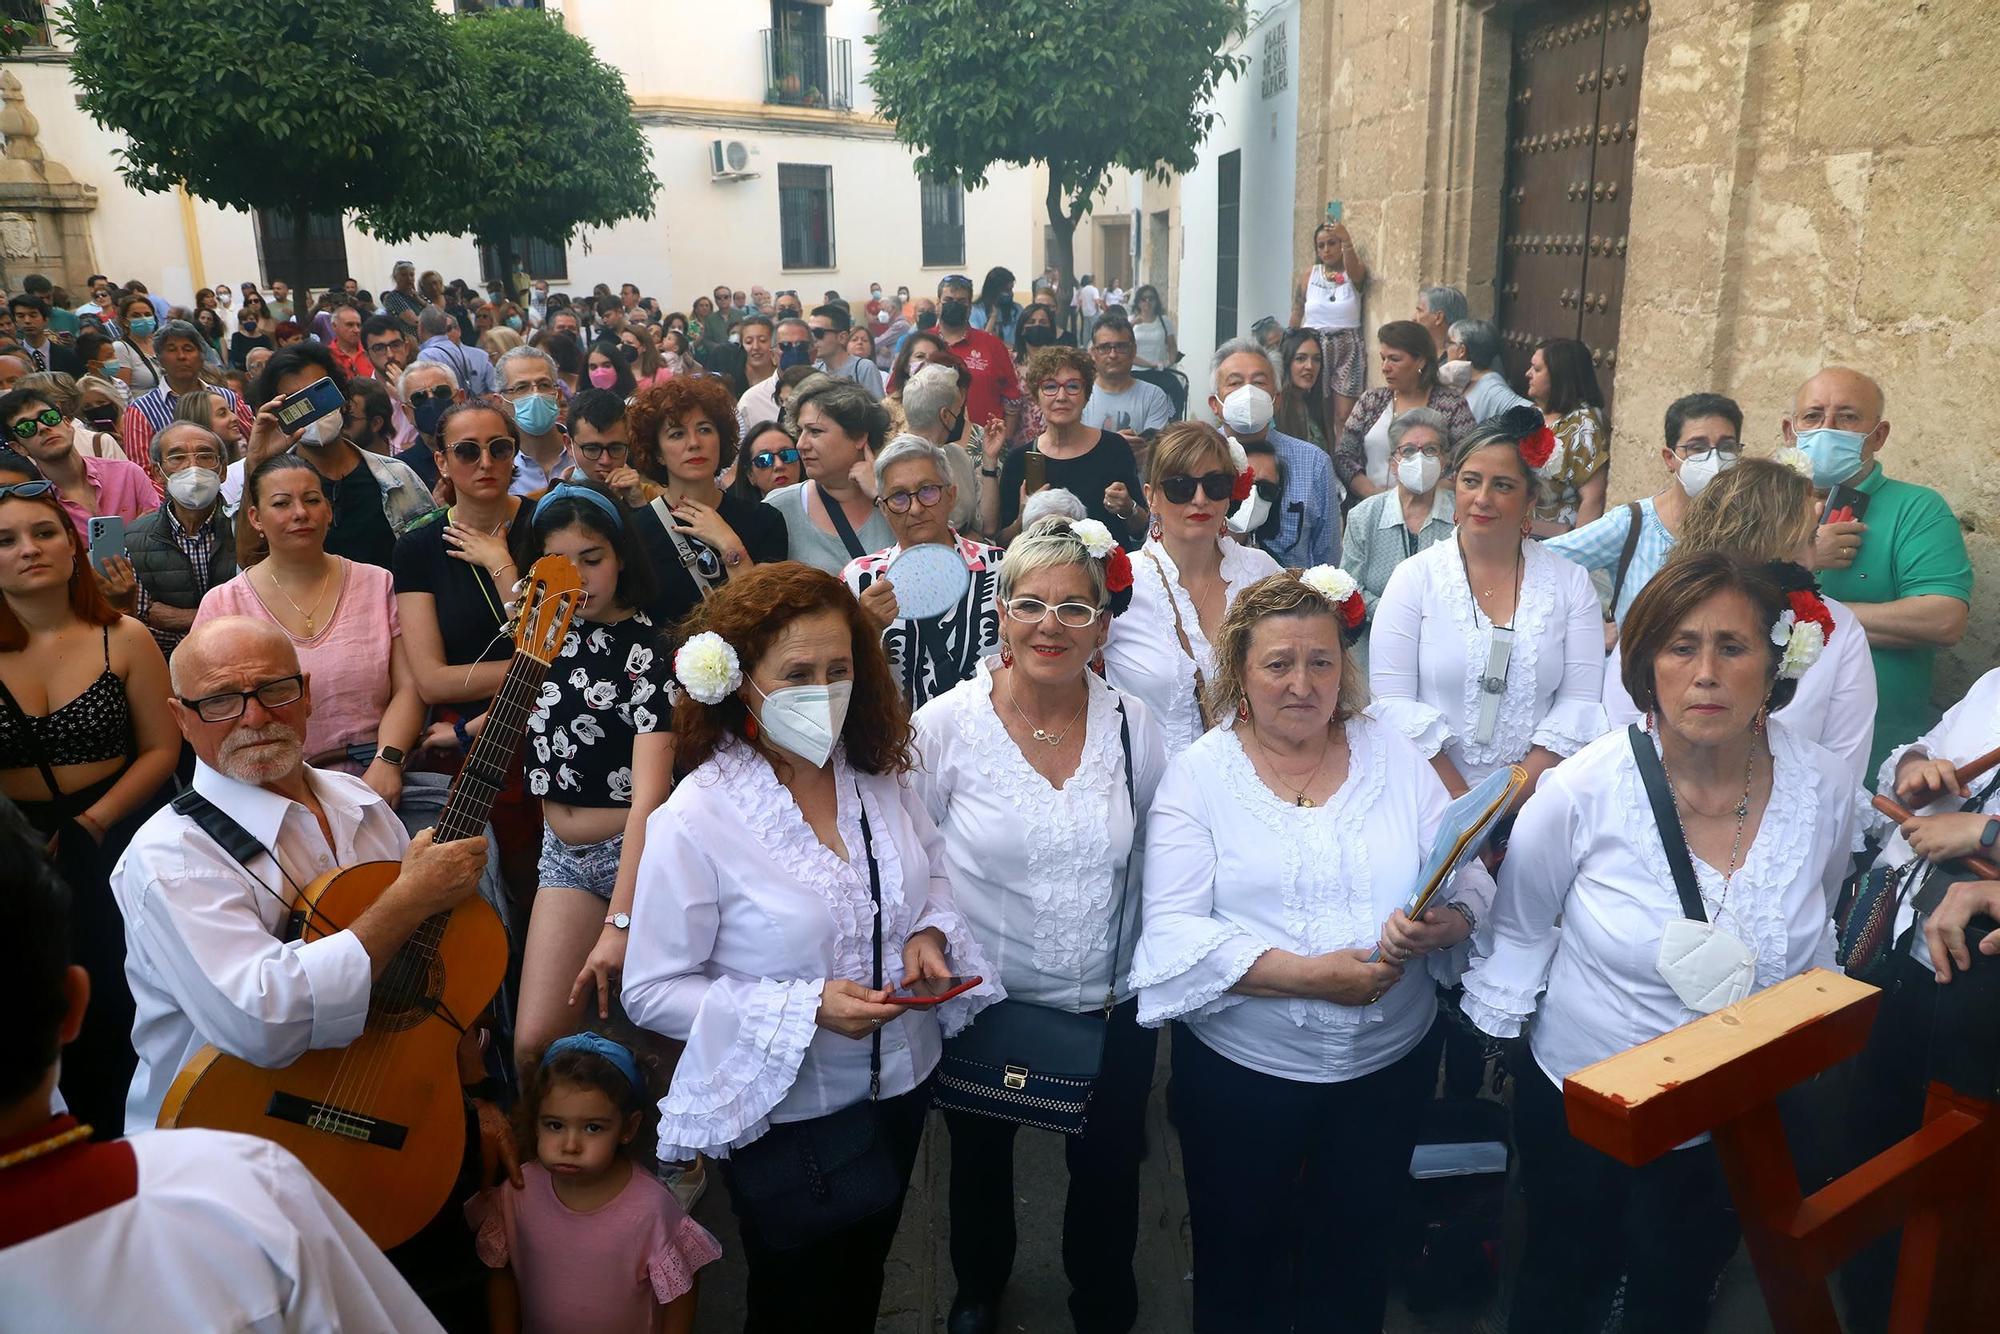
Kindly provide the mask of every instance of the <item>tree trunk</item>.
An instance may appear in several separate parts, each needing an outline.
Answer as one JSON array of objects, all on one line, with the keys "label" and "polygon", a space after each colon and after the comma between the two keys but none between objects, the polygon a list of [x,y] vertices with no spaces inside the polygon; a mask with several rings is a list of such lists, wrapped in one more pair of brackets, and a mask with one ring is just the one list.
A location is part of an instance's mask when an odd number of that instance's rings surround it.
[{"label": "tree trunk", "polygon": [[1061,192],[1052,167],[1045,203],[1052,235],[1045,262],[1057,269],[1058,283],[1055,292],[1058,308],[1058,322],[1067,326],[1074,317],[1070,307],[1070,299],[1077,278],[1074,261],[1074,234],[1082,213],[1080,207],[1076,212],[1065,211]]},{"label": "tree trunk", "polygon": [[295,261],[298,280],[294,287],[293,304],[293,319],[303,334],[311,335],[310,321],[311,289],[309,279],[308,255],[310,232],[310,213],[301,206],[294,206],[294,223]]}]

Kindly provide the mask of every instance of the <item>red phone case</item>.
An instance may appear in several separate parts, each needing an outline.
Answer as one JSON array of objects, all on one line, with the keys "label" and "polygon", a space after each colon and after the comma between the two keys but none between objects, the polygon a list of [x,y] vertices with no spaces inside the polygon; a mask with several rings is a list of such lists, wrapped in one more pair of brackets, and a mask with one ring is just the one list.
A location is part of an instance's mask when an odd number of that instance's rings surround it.
[{"label": "red phone case", "polygon": [[956,997],[980,985],[983,981],[982,977],[975,976],[964,979],[956,988],[934,997],[901,996],[893,990],[885,1003],[914,1006],[933,1006]]}]

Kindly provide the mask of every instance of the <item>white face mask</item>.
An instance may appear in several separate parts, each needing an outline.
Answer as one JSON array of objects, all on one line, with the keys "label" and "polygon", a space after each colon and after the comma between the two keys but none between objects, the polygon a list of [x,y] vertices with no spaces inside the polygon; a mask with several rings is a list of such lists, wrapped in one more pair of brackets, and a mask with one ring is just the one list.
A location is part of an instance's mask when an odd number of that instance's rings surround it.
[{"label": "white face mask", "polygon": [[189,509],[196,510],[204,508],[214,501],[219,492],[222,480],[220,474],[207,468],[188,467],[170,476],[165,484],[171,499]]},{"label": "white face mask", "polygon": [[1720,451],[1710,450],[1704,458],[1682,460],[1676,474],[1681,487],[1689,498],[1695,497],[1726,468],[1734,465],[1734,458],[1725,463]]},{"label": "white face mask", "polygon": [[324,446],[339,437],[342,423],[340,417],[330,413],[317,419],[304,428],[301,437],[301,443],[316,446]]},{"label": "white face mask", "polygon": [[1231,392],[1222,402],[1220,415],[1224,424],[1234,434],[1254,437],[1261,434],[1268,426],[1274,415],[1274,401],[1267,391],[1255,384],[1245,384]]},{"label": "white face mask", "polygon": [[1414,494],[1427,494],[1432,491],[1440,479],[1442,466],[1440,459],[1422,454],[1399,460],[1396,467],[1397,479],[1404,489]]},{"label": "white face mask", "polygon": [[1685,1006],[1699,1014],[1710,1014],[1748,996],[1755,979],[1755,955],[1741,940],[1711,924],[1677,916],[1665,923],[1655,968]]},{"label": "white face mask", "polygon": [[767,694],[751,683],[765,702],[757,717],[760,727],[773,744],[807,762],[812,768],[824,768],[840,735],[852,696],[852,682],[841,681],[822,686],[792,686]]},{"label": "white face mask", "polygon": [[1227,524],[1231,532],[1239,536],[1250,533],[1262,525],[1269,514],[1271,503],[1253,486],[1251,495],[1228,516]]}]

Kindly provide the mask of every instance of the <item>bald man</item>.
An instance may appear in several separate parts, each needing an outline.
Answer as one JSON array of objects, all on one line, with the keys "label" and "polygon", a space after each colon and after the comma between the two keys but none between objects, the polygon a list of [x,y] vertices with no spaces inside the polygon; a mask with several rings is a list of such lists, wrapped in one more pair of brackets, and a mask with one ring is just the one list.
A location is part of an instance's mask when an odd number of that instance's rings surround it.
[{"label": "bald man", "polygon": [[10,392],[19,380],[31,372],[31,368],[22,357],[10,354],[0,356],[0,394]]},{"label": "bald man", "polygon": [[1928,487],[1888,478],[1877,458],[1891,433],[1883,390],[1872,378],[1846,367],[1828,367],[1812,376],[1798,389],[1792,411],[1783,424],[1784,437],[1811,460],[1815,488],[1834,511],[1817,531],[1814,559],[1822,591],[1848,605],[1868,635],[1876,678],[1878,702],[1868,773],[1872,781],[1887,752],[1916,738],[1939,718],[1931,702],[1936,650],[1957,644],[1966,629],[1973,575],[1959,524],[1943,496]]},{"label": "bald man", "polygon": [[[205,1043],[267,1069],[285,1066],[307,1050],[344,1047],[363,1032],[372,983],[419,924],[471,896],[486,862],[484,838],[433,844],[428,831],[411,840],[395,812],[358,778],[307,767],[302,752],[312,693],[290,640],[272,621],[227,616],[201,624],[180,643],[171,663],[173,715],[197,757],[192,790],[252,835],[262,850],[240,865],[194,817],[169,805],[141,827],[112,876],[127,935],[126,971],[138,1009],[132,1036],[139,1063],[125,1108],[127,1134],[153,1128],[170,1083]],[[328,870],[371,861],[401,861],[403,873],[346,929],[306,942],[286,938],[298,890]]]}]

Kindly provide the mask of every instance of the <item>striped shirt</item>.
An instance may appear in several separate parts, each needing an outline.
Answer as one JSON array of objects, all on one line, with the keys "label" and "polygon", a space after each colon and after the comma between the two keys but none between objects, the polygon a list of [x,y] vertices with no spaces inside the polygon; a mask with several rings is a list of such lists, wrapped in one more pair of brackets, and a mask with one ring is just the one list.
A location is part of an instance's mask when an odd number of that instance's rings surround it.
[{"label": "striped shirt", "polygon": [[[126,410],[121,425],[121,435],[127,454],[134,460],[150,460],[150,442],[153,436],[172,422],[180,397],[164,382],[136,398]],[[236,413],[243,438],[248,441],[253,425],[252,413],[237,395],[227,387],[203,385],[209,392],[221,395]]]},{"label": "striped shirt", "polygon": [[[1543,545],[1592,571],[1605,571],[1615,583],[1616,568],[1630,530],[1633,507],[1629,504],[1614,507],[1590,523],[1545,541]],[[1652,496],[1637,502],[1642,527],[1612,613],[1619,624],[1640,591],[1665,563],[1677,540],[1661,523]]]}]

